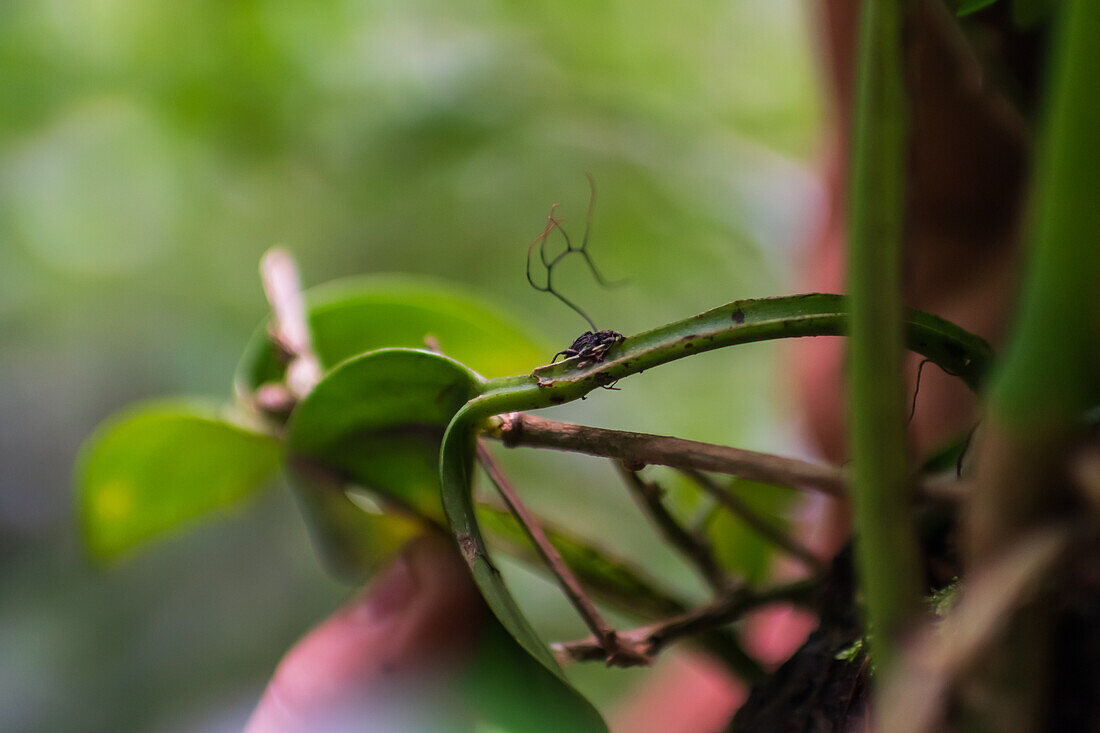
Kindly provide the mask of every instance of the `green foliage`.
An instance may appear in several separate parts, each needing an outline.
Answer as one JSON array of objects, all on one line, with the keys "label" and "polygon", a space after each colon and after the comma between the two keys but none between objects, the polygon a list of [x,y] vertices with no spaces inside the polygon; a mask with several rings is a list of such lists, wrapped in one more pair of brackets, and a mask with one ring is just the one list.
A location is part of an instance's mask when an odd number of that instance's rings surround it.
[{"label": "green foliage", "polygon": [[[442,352],[484,376],[500,376],[528,371],[545,360],[549,348],[537,342],[499,308],[450,284],[429,278],[394,275],[375,275],[337,281],[308,290],[305,294],[315,351],[323,366],[330,368],[349,358],[375,349],[396,347],[425,348],[425,336],[434,338]],[[261,326],[254,334],[239,365],[235,381],[238,393],[245,394],[264,382],[281,380],[285,368],[275,357],[265,326]]]},{"label": "green foliage", "polygon": [[[580,398],[605,383],[706,350],[765,339],[845,333],[848,325],[844,299],[823,294],[738,302],[641,334],[616,346],[605,362],[579,370],[570,362],[519,376],[485,379],[451,355],[459,355],[493,374],[512,369],[528,372],[541,353],[516,327],[474,298],[411,279],[370,278],[317,289],[310,296],[309,318],[317,350],[328,371],[291,412],[285,426],[270,425],[283,439],[286,467],[322,555],[336,572],[358,578],[412,535],[447,520],[485,598],[505,630],[528,656],[499,655],[502,665],[538,665],[539,672],[524,672],[525,703],[509,706],[499,690],[485,692],[487,704],[505,717],[528,714],[545,697],[576,720],[570,730],[603,730],[591,706],[566,683],[559,666],[506,587],[481,534],[472,494],[473,442],[483,419],[508,411],[545,407]],[[280,452],[276,439],[203,416],[170,410],[139,414],[107,426],[89,441],[82,470],[88,535],[98,554],[119,550],[136,540],[244,495],[272,470]],[[988,347],[979,339],[924,313],[906,312],[909,345],[975,385],[988,362]],[[580,574],[632,610],[672,612],[679,604],[584,542],[556,536]],[[738,524],[722,517],[710,527],[711,538],[730,567],[752,582],[766,571],[770,548]],[[283,378],[281,365],[261,328],[238,367],[237,393],[246,406],[255,387]],[[738,488],[751,506],[776,519],[786,501],[776,488],[739,481]],[[515,524],[487,514],[492,526],[515,545]],[[415,348],[378,348],[387,344],[422,345],[429,334],[448,355]],[[129,526],[119,520],[120,495],[128,497]],[[499,678],[502,668],[489,666],[477,673]]]},{"label": "green foliage", "polygon": [[80,512],[86,545],[95,559],[111,559],[150,539],[163,535],[181,525],[211,511],[232,507],[254,493],[276,470],[279,454],[277,441],[271,436],[248,429],[225,419],[217,408],[202,403],[174,402],[142,405],[122,413],[101,426],[83,448],[75,472]]},{"label": "green foliage", "polygon": [[[311,312],[317,346],[326,365],[336,364],[290,414],[283,448],[289,475],[322,555],[336,573],[358,579],[413,535],[442,520],[438,467],[441,437],[453,414],[479,392],[485,380],[458,362],[436,353],[408,348],[377,349],[342,360],[344,356],[385,343],[423,344],[426,334],[492,371],[515,367],[529,369],[540,351],[513,326],[475,299],[411,279],[377,278],[322,289]],[[201,412],[180,407],[144,410],[112,420],[88,440],[79,472],[87,542],[98,556],[110,555],[246,494],[273,471],[279,459],[279,443],[269,435],[249,432]],[[515,731],[538,730],[547,723],[545,703],[553,702],[556,720],[567,720],[571,731],[606,731],[595,709],[563,680],[544,644],[531,631],[523,650],[497,627],[488,628],[465,690],[474,706],[490,722]],[[254,341],[238,371],[238,393],[245,400],[254,385],[282,376],[270,347]],[[536,663],[530,655],[533,640],[544,656]],[[365,500],[353,491],[366,489],[372,496]],[[500,689],[478,689],[481,684],[496,684]]]},{"label": "green foliage", "polygon": [[[641,576],[633,565],[611,556],[575,535],[553,527],[543,526],[544,531],[565,562],[592,593],[619,607],[647,617],[657,618],[681,612],[685,609],[682,604],[668,597],[651,581]],[[509,512],[480,503],[476,508],[479,523],[491,537],[494,545],[503,544],[508,553],[524,556],[522,548],[529,547],[529,540],[525,531]]]},{"label": "green foliage", "polygon": [[[717,511],[707,526],[707,535],[721,564],[733,574],[751,585],[757,585],[766,581],[776,555],[775,546],[729,512]],[[729,489],[748,505],[757,515],[781,529],[786,529],[789,523],[786,513],[794,504],[795,493],[788,488],[735,478],[730,484]]]},{"label": "green foliage", "polygon": [[[297,408],[289,421],[288,444],[292,481],[318,548],[331,570],[346,578],[360,578],[428,521],[442,522],[438,483],[438,448],[445,425],[482,379],[454,360],[422,352],[363,353],[390,347],[425,347],[425,337],[432,337],[443,352],[493,376],[532,368],[550,350],[536,343],[498,309],[451,285],[427,278],[378,275],[343,280],[311,289],[305,293],[314,347],[323,366],[333,368]],[[254,334],[236,371],[236,392],[245,400],[258,385],[282,379],[286,367],[276,358],[264,324]],[[378,494],[375,499],[397,503],[406,511],[384,513],[346,491],[353,485]]]},{"label": "green foliage", "polygon": [[1094,304],[1095,285],[1100,275],[1100,222],[1093,194],[1100,185],[1100,140],[1096,132],[1100,123],[1100,101],[1095,94],[1100,79],[1094,32],[1100,25],[1096,2],[1067,3],[1068,16],[1062,28],[1064,37],[1052,66],[1051,106],[1045,121],[1038,175],[1039,191],[1035,208],[1031,262],[1023,287],[1019,319],[991,393],[991,403],[1012,430],[1030,438],[1038,421],[1066,424],[1097,402],[1100,388],[1096,375],[1100,357],[1096,347],[1100,324]]},{"label": "green foliage", "polygon": [[[372,568],[375,560],[394,551],[408,535],[409,519],[440,523],[443,519],[439,497],[438,454],[444,429],[458,409],[476,394],[482,379],[452,359],[433,353],[406,349],[389,349],[372,352],[347,360],[328,373],[295,409],[287,426],[286,446],[290,471],[299,476],[295,484],[303,494],[302,503],[318,542],[333,567],[354,577]],[[344,493],[349,485],[365,489],[392,512],[385,514],[367,512]]]},{"label": "green foliage", "polygon": [[932,593],[925,599],[927,605],[936,616],[942,617],[948,614],[960,596],[961,592],[961,581],[956,577],[947,585],[941,588],[933,589]]},{"label": "green foliage", "polygon": [[498,730],[520,733],[556,733],[563,731],[582,733],[607,733],[607,728],[595,708],[555,674],[522,650],[501,624],[493,622],[481,634],[476,655],[461,686],[463,698]]},{"label": "green foliage", "polygon": [[[16,0],[0,4],[0,293],[5,409],[20,438],[9,443],[4,532],[14,531],[16,550],[1,579],[13,599],[3,620],[31,617],[70,631],[26,654],[8,655],[17,675],[49,702],[14,706],[0,719],[20,729],[53,730],[134,730],[164,725],[163,716],[211,705],[209,665],[176,649],[204,643],[226,686],[254,680],[310,616],[316,617],[331,586],[302,561],[296,532],[271,553],[266,572],[247,576],[245,552],[209,567],[209,576],[231,585],[251,603],[280,599],[250,633],[227,638],[251,614],[228,593],[187,598],[197,615],[221,603],[218,616],[145,644],[143,625],[118,621],[172,586],[187,586],[193,569],[176,560],[185,543],[121,569],[106,582],[53,544],[70,531],[53,457],[76,445],[106,413],[140,394],[222,394],[225,377],[260,309],[254,268],[262,248],[283,241],[296,250],[312,282],[366,269],[436,273],[501,299],[553,334],[551,354],[576,335],[556,303],[541,303],[516,278],[524,246],[552,198],[583,188],[582,171],[593,170],[606,194],[597,213],[598,242],[612,275],[625,262],[637,287],[621,289],[598,306],[610,324],[626,331],[715,298],[769,293],[786,265],[786,250],[798,233],[800,201],[811,196],[804,167],[819,139],[813,43],[799,3],[703,3],[687,9],[645,0],[626,13],[606,4],[281,2],[187,3]],[[271,535],[288,530],[280,497],[269,498],[234,545],[261,556]],[[763,389],[752,389],[752,405],[707,419],[717,440],[739,435],[751,416],[771,416]],[[657,387],[644,401],[619,394],[617,420],[684,407],[682,398]],[[739,382],[766,380],[768,355],[738,358]],[[525,372],[540,359],[497,372],[459,354],[442,338],[445,351],[486,376]],[[120,587],[108,612],[98,593]]]},{"label": "green foliage", "polygon": [[[472,494],[474,466],[473,448],[477,430],[486,418],[511,411],[537,409],[582,398],[597,388],[647,369],[711,349],[743,343],[800,336],[837,335],[847,332],[848,320],[845,298],[828,294],[811,294],[755,300],[738,301],[627,339],[610,350],[605,361],[579,369],[570,361],[540,370],[536,374],[487,380],[478,396],[460,409],[447,428],[440,454],[440,475],[444,508],[452,530],[485,600],[515,640],[550,671],[560,675],[558,665],[523,613],[493,563],[478,520]],[[991,356],[986,342],[942,320],[913,310],[904,311],[904,332],[910,346],[974,386],[979,383]]]}]

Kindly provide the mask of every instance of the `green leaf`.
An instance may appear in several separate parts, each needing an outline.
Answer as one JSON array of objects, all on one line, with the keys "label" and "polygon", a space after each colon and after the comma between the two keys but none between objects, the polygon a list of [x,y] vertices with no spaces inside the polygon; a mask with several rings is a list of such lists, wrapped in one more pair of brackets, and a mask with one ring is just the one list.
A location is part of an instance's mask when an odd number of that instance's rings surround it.
[{"label": "green leaf", "polygon": [[[610,555],[581,538],[562,529],[543,522],[542,527],[552,544],[561,554],[564,561],[576,574],[584,586],[594,595],[622,610],[655,619],[677,614],[686,610],[683,604],[660,589],[650,580],[644,577],[629,563]],[[510,555],[528,561],[535,569],[546,568],[537,555],[525,531],[509,512],[481,503],[477,507],[478,520],[492,540]]]},{"label": "green leaf", "polygon": [[[735,516],[719,508],[707,527],[707,535],[711,542],[718,560],[722,566],[744,579],[748,584],[759,584],[768,579],[768,573],[777,555],[777,549],[774,545]],[[729,488],[758,515],[781,529],[785,529],[788,522],[785,513],[794,503],[795,492],[788,488],[734,478]]]},{"label": "green leaf", "polygon": [[[517,323],[503,315],[502,309],[441,281],[403,276],[378,275],[339,281],[314,288],[305,293],[315,350],[324,367],[331,367],[357,354],[388,347],[424,348],[426,335],[435,338],[442,352],[481,374],[493,376],[530,372],[532,368],[547,361],[552,350],[532,340]],[[264,324],[253,336],[238,367],[235,383],[238,395],[247,395],[263,382],[282,379],[284,367],[275,357]]]},{"label": "green leaf", "polygon": [[476,655],[461,687],[463,697],[483,721],[493,726],[491,730],[512,733],[557,733],[564,731],[583,733],[606,733],[607,729],[596,709],[574,689],[524,651],[499,623],[491,623],[481,634]]},{"label": "green leaf", "polygon": [[[560,667],[546,645],[538,636],[508,590],[500,573],[493,563],[477,522],[472,497],[472,480],[474,453],[474,434],[469,417],[477,414],[477,402],[471,402],[457,414],[448,427],[443,442],[440,465],[444,507],[461,551],[483,596],[503,627],[527,654],[547,672],[541,678],[555,685],[557,700],[552,708],[539,708],[545,713],[551,709],[554,713],[541,720],[537,715],[526,723],[537,727],[518,727],[514,730],[548,730],[607,731],[597,712],[585,698],[568,684]],[[566,728],[552,724],[560,716],[570,724]],[[507,699],[501,698],[501,704],[507,704]]]},{"label": "green leaf", "polygon": [[100,426],[82,447],[75,472],[79,508],[86,544],[93,558],[111,559],[147,540],[166,533],[213,510],[233,506],[254,492],[278,467],[279,443],[271,436],[252,431],[222,418],[219,408],[206,404],[178,402],[143,404],[113,417]]},{"label": "green leaf", "polygon": [[351,583],[360,583],[379,566],[379,562],[393,555],[411,539],[424,533],[424,521],[414,516],[385,510],[381,504],[374,503],[351,488],[343,476],[327,472],[320,466],[299,462],[287,472],[289,483],[295,494],[311,535],[315,549],[329,571],[335,576]]},{"label": "green leaf", "polygon": [[964,0],[959,6],[955,13],[959,17],[966,16],[993,4],[996,0]]},{"label": "green leaf", "polygon": [[[444,522],[439,489],[438,456],[444,429],[458,409],[477,393],[483,379],[457,362],[435,353],[410,349],[385,349],[352,358],[331,370],[293,412],[287,427],[287,457],[306,514],[325,558],[337,571],[358,576],[373,566],[374,561],[401,544],[419,524]],[[347,494],[348,487],[359,487],[371,493],[381,509],[397,510],[387,515],[365,509]]]}]

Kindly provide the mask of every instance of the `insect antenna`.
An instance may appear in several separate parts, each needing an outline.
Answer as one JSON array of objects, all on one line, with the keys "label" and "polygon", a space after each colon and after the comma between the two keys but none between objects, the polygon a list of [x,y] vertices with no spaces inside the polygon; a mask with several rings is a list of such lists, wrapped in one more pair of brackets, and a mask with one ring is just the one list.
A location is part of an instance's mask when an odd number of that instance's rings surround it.
[{"label": "insect antenna", "polygon": [[[537,291],[550,293],[583,318],[595,333],[598,329],[594,322],[585,312],[555,289],[552,282],[553,269],[568,255],[576,253],[581,255],[598,283],[605,287],[614,287],[625,281],[609,282],[602,276],[591,257],[587,249],[596,198],[596,188],[594,180],[590,174],[586,174],[590,187],[590,199],[586,217],[585,231],[580,246],[575,245],[561,224],[564,218],[555,216],[556,204],[552,205],[548,215],[546,228],[529,244],[527,255],[526,274],[529,284]],[[553,257],[548,257],[546,247],[549,236],[555,229],[560,233],[566,245],[565,249]],[[539,259],[546,271],[545,284],[537,283],[532,273],[532,253],[538,244]]]}]

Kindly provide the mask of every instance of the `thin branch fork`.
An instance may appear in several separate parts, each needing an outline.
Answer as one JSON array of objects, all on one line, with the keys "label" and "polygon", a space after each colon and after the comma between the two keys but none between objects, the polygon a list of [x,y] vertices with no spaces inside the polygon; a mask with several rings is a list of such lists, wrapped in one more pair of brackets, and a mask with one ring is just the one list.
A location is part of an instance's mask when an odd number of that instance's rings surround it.
[{"label": "thin branch fork", "polygon": [[507,447],[524,446],[565,450],[616,459],[631,468],[639,468],[649,464],[735,475],[750,480],[802,489],[811,489],[836,497],[845,495],[845,481],[843,472],[837,468],[784,457],[673,437],[576,425],[552,420],[524,413],[516,412],[498,416],[490,421],[484,434],[503,441]]},{"label": "thin branch fork", "polygon": [[[748,612],[764,606],[782,603],[811,605],[820,587],[820,579],[814,578],[797,581],[762,591],[741,587],[727,593],[724,597],[686,613],[656,623],[619,633],[620,637],[647,655],[654,656],[674,641],[724,626],[737,620]],[[555,655],[561,663],[602,660],[605,656],[599,640],[595,636],[581,640],[552,644]]]},{"label": "thin branch fork", "polygon": [[710,476],[694,470],[687,470],[682,472],[693,480],[703,491],[711,496],[725,508],[736,516],[750,528],[762,537],[797,559],[811,571],[822,574],[826,569],[825,563],[811,551],[792,537],[772,525],[732,491],[721,485]]},{"label": "thin branch fork", "polygon": [[632,495],[663,537],[690,563],[695,567],[714,591],[721,592],[727,589],[730,583],[728,578],[719,565],[709,544],[695,534],[684,528],[662,503],[660,487],[653,483],[645,481],[638,473],[620,462],[616,462],[617,467]]},{"label": "thin branch fork", "polygon": [[538,553],[557,579],[565,594],[593,633],[601,650],[602,657],[609,666],[629,666],[648,665],[651,659],[628,640],[620,638],[615,631],[601,616],[579,582],[541,528],[532,512],[522,503],[513,487],[483,442],[479,440],[477,446],[478,459],[507,506],[524,529],[535,546]]}]

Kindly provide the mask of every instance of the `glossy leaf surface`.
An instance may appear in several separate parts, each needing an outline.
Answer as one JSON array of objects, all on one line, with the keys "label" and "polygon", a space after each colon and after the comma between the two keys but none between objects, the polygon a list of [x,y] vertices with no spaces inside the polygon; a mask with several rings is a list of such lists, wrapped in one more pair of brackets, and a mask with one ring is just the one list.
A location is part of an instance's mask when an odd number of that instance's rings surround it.
[{"label": "glossy leaf surface", "polygon": [[[337,571],[355,576],[370,568],[375,560],[399,546],[419,524],[443,522],[439,496],[438,457],[443,431],[455,412],[475,394],[482,380],[456,361],[434,353],[409,349],[385,349],[355,357],[335,367],[294,410],[287,427],[288,462],[304,509],[323,555]],[[368,492],[377,506],[355,501],[346,491],[355,487]]]},{"label": "glossy leaf surface", "polygon": [[[434,339],[443,353],[487,376],[500,376],[528,371],[548,359],[549,348],[536,343],[511,319],[504,316],[501,309],[451,285],[427,278],[387,275],[377,275],[338,281],[314,288],[305,293],[315,350],[324,367],[330,368],[349,358],[375,349],[395,347],[424,348],[426,336]],[[254,334],[238,369],[235,385],[239,394],[246,394],[260,384],[281,378],[284,368],[275,357],[264,327]]]},{"label": "glossy leaf surface", "polygon": [[246,429],[223,418],[218,408],[206,404],[178,402],[141,405],[109,419],[84,443],[76,471],[77,492],[86,545],[95,559],[109,559],[214,510],[228,508],[248,497],[270,477],[278,465],[279,445],[273,437]]}]

